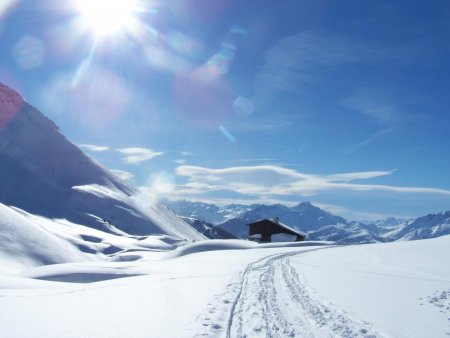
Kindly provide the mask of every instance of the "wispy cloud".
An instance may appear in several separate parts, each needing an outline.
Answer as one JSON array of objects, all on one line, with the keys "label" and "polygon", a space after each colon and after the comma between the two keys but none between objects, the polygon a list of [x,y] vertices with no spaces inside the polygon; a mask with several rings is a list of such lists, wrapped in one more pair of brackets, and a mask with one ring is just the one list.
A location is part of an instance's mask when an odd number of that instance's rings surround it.
[{"label": "wispy cloud", "polygon": [[396,122],[402,113],[401,110],[395,102],[397,101],[392,97],[393,95],[385,90],[373,90],[358,90],[349,97],[341,102],[341,105],[352,110],[353,111],[371,118],[381,125],[391,125]]},{"label": "wispy cloud", "polygon": [[111,169],[110,171],[117,176],[123,180],[128,181],[129,181],[134,178],[134,175],[131,173],[126,171],[115,169]]},{"label": "wispy cloud", "polygon": [[353,153],[377,140],[387,134],[391,133],[394,129],[389,127],[379,131],[367,138],[359,142],[349,146],[346,147],[342,150],[346,153]]},{"label": "wispy cloud", "polygon": [[[310,85],[316,82],[319,74],[324,75],[323,71],[339,65],[350,64],[373,64],[385,61],[402,62],[406,59],[411,60],[416,52],[414,46],[405,47],[399,44],[378,43],[373,41],[369,42],[344,36],[339,36],[328,33],[309,31],[305,31],[283,38],[267,50],[264,56],[265,63],[260,68],[255,79],[256,104],[270,100],[279,92],[301,93],[305,89],[305,85]],[[385,106],[385,109],[372,113],[381,116],[389,113],[389,108]]]},{"label": "wispy cloud", "polygon": [[110,150],[110,148],[106,146],[102,146],[87,144],[80,144],[79,147],[88,151],[95,152],[102,152]]},{"label": "wispy cloud", "polygon": [[390,171],[376,171],[356,172],[348,173],[334,174],[326,176],[323,176],[330,182],[344,182],[346,183],[355,180],[363,180],[368,179],[385,176],[392,174],[394,170]]},{"label": "wispy cloud", "polygon": [[132,164],[140,164],[141,162],[149,160],[155,157],[160,156],[164,154],[163,152],[155,152],[154,150],[147,148],[132,147],[128,148],[122,148],[115,150],[118,152],[124,155],[123,160],[125,163]]},{"label": "wispy cloud", "polygon": [[260,196],[268,198],[276,196],[290,196],[295,195],[310,196],[322,192],[340,190],[365,192],[370,191],[380,191],[400,193],[431,194],[437,194],[450,196],[450,190],[424,187],[402,187],[387,185],[360,183],[356,183],[352,181],[362,181],[391,175],[394,171],[375,171],[357,172],[323,175],[306,174],[294,170],[272,165],[261,165],[259,166],[244,166],[221,169],[212,169],[194,166],[181,166],[176,169],[176,174],[187,178],[187,183],[179,187],[180,192],[195,195],[221,191],[231,192],[247,196]]},{"label": "wispy cloud", "polygon": [[256,101],[259,102],[269,100],[278,92],[288,92],[297,93],[303,90],[305,85],[314,81],[314,77],[311,71],[316,65],[324,65],[331,66],[341,64],[345,62],[360,62],[364,59],[362,54],[367,54],[366,49],[361,47],[361,43],[341,37],[327,37],[321,34],[310,32],[302,32],[282,39],[265,53],[265,63],[260,69],[255,79]]},{"label": "wispy cloud", "polygon": [[259,197],[253,198],[235,198],[217,197],[219,196],[212,197],[208,197],[192,195],[184,194],[179,191],[174,191],[169,195],[169,199],[173,200],[186,199],[192,202],[198,202],[214,204],[218,206],[224,206],[232,204],[250,205],[255,204],[267,204],[265,205],[282,204],[290,207],[298,205],[299,201],[287,201],[282,199],[272,198]]},{"label": "wispy cloud", "polygon": [[341,106],[348,109],[352,112],[366,116],[378,126],[379,130],[366,138],[348,147],[344,148],[344,152],[351,153],[356,151],[392,132],[407,120],[400,105],[400,101],[397,95],[391,91],[384,89],[373,89],[369,90],[365,89],[359,89],[345,99],[340,102]]}]

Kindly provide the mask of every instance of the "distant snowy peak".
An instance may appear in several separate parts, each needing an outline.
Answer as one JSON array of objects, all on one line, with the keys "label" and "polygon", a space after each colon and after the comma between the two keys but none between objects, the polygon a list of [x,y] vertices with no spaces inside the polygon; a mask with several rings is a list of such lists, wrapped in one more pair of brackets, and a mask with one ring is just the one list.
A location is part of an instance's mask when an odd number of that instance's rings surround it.
[{"label": "distant snowy peak", "polygon": [[411,220],[411,219],[404,218],[388,217],[389,218],[382,219],[375,222],[373,223],[377,226],[383,228],[390,229],[398,227],[398,226],[407,222]]},{"label": "distant snowy peak", "polygon": [[164,198],[161,202],[178,215],[184,217],[200,219],[204,221],[209,223],[214,224],[222,220],[223,215],[220,215],[220,209],[218,206],[211,204],[199,202],[193,202],[184,200],[172,201]]},{"label": "distant snowy peak", "polygon": [[26,102],[16,92],[4,85],[0,85],[0,125],[0,203],[15,206],[30,213],[54,219],[66,219],[76,223],[110,232],[115,229],[128,234],[145,235],[158,233],[180,238],[195,239],[206,238],[194,230],[187,224],[161,205],[154,199],[145,197],[139,198],[138,191],[127,183],[119,178],[88,156],[60,132],[57,126],[37,109]]},{"label": "distant snowy peak", "polygon": [[231,204],[220,207],[213,204],[200,202],[193,202],[185,200],[178,200],[174,201],[165,199],[161,202],[178,215],[185,217],[189,217],[199,219],[215,225],[230,219],[237,217],[244,212],[251,210],[260,205],[256,204],[250,205]]},{"label": "distant snowy peak", "polygon": [[406,222],[400,225],[399,228],[385,234],[384,237],[388,240],[412,240],[433,238],[445,235],[450,234],[450,211],[446,211],[438,213],[426,215]]},{"label": "distant snowy peak", "polygon": [[323,213],[323,210],[318,207],[315,206],[309,202],[305,201],[306,202],[301,202],[297,205],[291,208],[291,209],[296,211],[299,212],[310,212],[311,210],[322,211]]},{"label": "distant snowy peak", "polygon": [[364,225],[358,222],[350,222],[346,224],[339,223],[339,224],[324,226],[316,230],[310,231],[308,234],[308,239],[321,240],[333,241],[339,244],[354,244],[373,243],[382,241],[381,239],[364,227]]},{"label": "distant snowy peak", "polygon": [[238,217],[242,214],[249,211],[261,206],[261,204],[242,205],[240,204],[228,204],[230,205],[226,205],[220,209],[219,214],[223,215],[223,220],[226,220]]}]

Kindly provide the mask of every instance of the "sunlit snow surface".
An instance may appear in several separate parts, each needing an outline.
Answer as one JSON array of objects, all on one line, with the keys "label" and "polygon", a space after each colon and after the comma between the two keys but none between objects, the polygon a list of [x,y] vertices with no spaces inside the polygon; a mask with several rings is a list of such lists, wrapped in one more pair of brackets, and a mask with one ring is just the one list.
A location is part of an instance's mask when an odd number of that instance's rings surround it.
[{"label": "sunlit snow surface", "polygon": [[203,337],[313,337],[444,337],[450,333],[450,236],[429,240],[341,247],[325,242],[262,244],[238,240],[214,240],[189,243],[166,236],[120,236],[106,233],[62,220],[55,221],[31,215],[2,205],[2,226],[0,246],[0,337]]}]

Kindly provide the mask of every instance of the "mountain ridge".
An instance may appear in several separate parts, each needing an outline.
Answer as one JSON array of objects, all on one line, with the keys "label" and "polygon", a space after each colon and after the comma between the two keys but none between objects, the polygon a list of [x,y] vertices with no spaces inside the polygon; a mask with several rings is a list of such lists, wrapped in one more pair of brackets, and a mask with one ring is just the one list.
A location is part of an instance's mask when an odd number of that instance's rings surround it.
[{"label": "mountain ridge", "polygon": [[0,203],[17,207],[31,213],[51,219],[64,219],[110,233],[117,229],[131,235],[165,234],[179,238],[204,239],[204,237],[150,196],[141,196],[140,192],[99,164],[66,138],[55,124],[37,109],[27,102],[15,91],[0,83],[0,168]]}]

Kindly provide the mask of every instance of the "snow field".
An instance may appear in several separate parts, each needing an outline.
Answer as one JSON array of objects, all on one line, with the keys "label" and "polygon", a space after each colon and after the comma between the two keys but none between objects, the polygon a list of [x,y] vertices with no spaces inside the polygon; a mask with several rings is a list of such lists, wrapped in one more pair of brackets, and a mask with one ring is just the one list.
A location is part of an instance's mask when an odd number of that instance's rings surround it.
[{"label": "snow field", "polygon": [[188,337],[446,337],[450,332],[450,251],[450,235],[438,239],[384,244],[337,247],[309,243],[295,244],[259,245],[243,241],[207,241],[188,244],[168,253],[153,251],[143,248],[122,253],[139,259],[67,263],[28,269],[14,276],[0,275],[0,337]]},{"label": "snow field", "polygon": [[239,277],[241,281],[228,284],[228,292],[215,298],[214,302],[208,304],[208,311],[200,318],[206,328],[195,336],[222,337],[328,337],[332,336],[341,337],[376,337],[380,336],[369,323],[357,321],[344,312],[327,305],[315,297],[300,283],[297,272],[290,264],[290,257],[300,256],[304,253],[328,248],[315,248],[275,254],[265,257],[250,264]]},{"label": "snow field", "polygon": [[[333,248],[333,254],[319,251],[291,258],[292,265],[299,273],[300,280],[306,290],[310,290],[318,297],[351,314],[370,321],[379,331],[390,337],[444,337],[450,335],[450,307],[447,299],[450,292],[450,235],[434,239],[411,242],[404,242],[357,246],[339,247]],[[435,302],[441,302],[439,306],[434,306]]]},{"label": "snow field", "polygon": [[[152,253],[140,252],[142,259],[134,262],[116,262],[97,264],[96,274],[110,274],[113,267],[122,273],[139,273],[141,276],[100,281],[95,283],[77,282],[69,283],[18,278],[12,283],[9,276],[8,288],[0,289],[0,314],[2,321],[0,328],[0,337],[167,337],[192,337],[202,328],[204,323],[199,316],[217,294],[223,292],[234,276],[238,275],[253,261],[266,255],[293,249],[275,248],[269,249],[212,251],[201,252],[172,259],[160,259]],[[52,276],[60,269],[59,280],[66,274],[71,281],[73,271],[79,271],[81,265],[72,263],[34,269],[22,273],[37,276],[41,279],[47,278],[44,272],[49,268],[48,275]],[[31,281],[35,282],[35,287],[30,286]],[[15,289],[14,285],[22,285]],[[95,267],[94,263],[87,266]],[[0,274],[0,281],[4,278]]]}]

